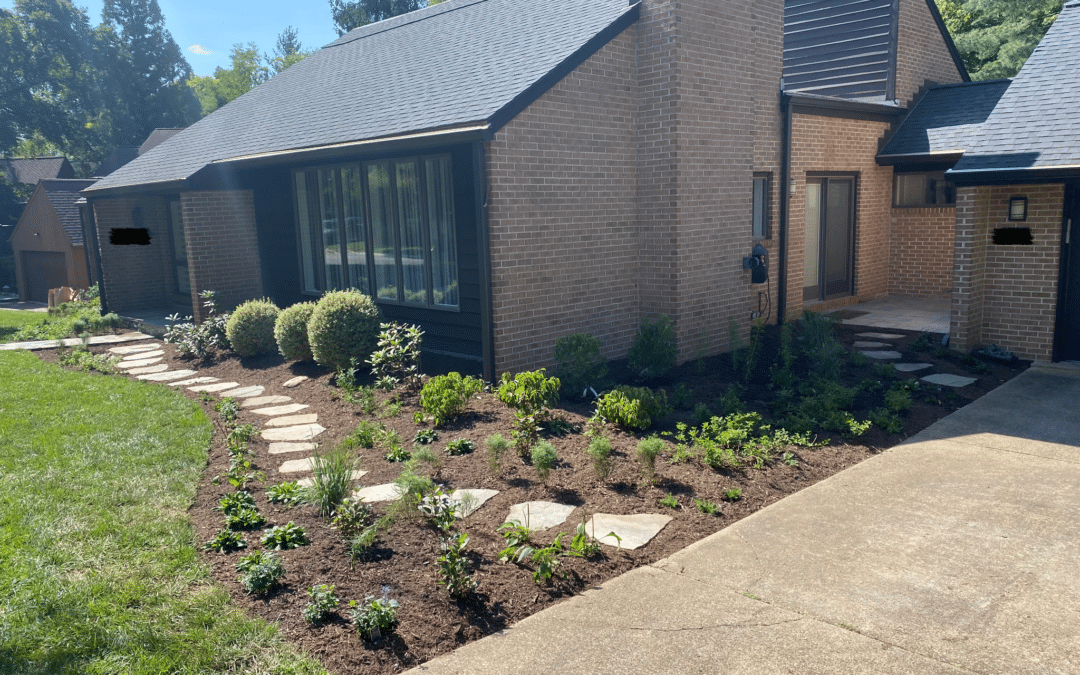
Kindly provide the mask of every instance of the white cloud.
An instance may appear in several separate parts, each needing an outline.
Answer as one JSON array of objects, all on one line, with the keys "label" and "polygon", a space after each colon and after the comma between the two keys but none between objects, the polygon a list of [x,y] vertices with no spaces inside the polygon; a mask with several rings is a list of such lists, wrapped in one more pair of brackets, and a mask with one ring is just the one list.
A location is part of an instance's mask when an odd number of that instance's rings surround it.
[{"label": "white cloud", "polygon": [[214,54],[209,50],[205,49],[201,46],[197,44],[191,45],[188,49],[188,51],[196,55],[202,56]]}]

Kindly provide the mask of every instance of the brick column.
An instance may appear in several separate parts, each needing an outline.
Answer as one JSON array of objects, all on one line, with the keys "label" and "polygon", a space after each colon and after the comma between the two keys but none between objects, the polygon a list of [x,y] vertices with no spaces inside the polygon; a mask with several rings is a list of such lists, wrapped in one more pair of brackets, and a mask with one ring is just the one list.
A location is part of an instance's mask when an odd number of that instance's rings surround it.
[{"label": "brick column", "polygon": [[181,193],[181,204],[186,240],[193,313],[197,322],[205,319],[198,293],[205,290],[218,291],[218,307],[220,311],[229,311],[243,301],[260,297],[264,294],[261,273],[253,194],[250,190],[191,192]]},{"label": "brick column", "polygon": [[967,351],[980,343],[982,331],[988,208],[989,198],[989,187],[958,187],[956,202],[956,229],[954,251],[953,286],[950,335],[952,347]]}]

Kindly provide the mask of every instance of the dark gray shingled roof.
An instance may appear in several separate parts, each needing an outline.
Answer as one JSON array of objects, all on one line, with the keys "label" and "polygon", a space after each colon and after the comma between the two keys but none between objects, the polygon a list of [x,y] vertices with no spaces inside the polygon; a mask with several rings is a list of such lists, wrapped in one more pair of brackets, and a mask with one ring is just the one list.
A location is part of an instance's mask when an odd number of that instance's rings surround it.
[{"label": "dark gray shingled roof", "polygon": [[546,0],[537,3],[518,0],[449,0],[438,5],[356,29],[210,115],[95,184],[88,194],[106,189],[187,179],[210,163],[263,153],[290,151],[488,122],[495,128],[509,120],[499,117],[517,109],[523,97],[534,99],[555,83],[544,78],[584,51],[592,53],[637,17],[639,7],[624,0]]},{"label": "dark gray shingled roof", "polygon": [[57,215],[60,223],[74,245],[82,245],[84,241],[80,214],[75,202],[81,198],[80,192],[93,184],[95,180],[77,179],[66,180],[58,179],[56,180],[42,180],[39,185],[45,194]]},{"label": "dark gray shingled roof", "polygon": [[139,148],[133,147],[119,147],[114,149],[112,153],[102,161],[100,165],[95,169],[92,175],[96,177],[102,177],[108,175],[137,157]]},{"label": "dark gray shingled roof", "polygon": [[980,127],[987,119],[1009,86],[1011,80],[994,80],[936,86],[928,90],[914,107],[878,155],[879,161],[888,162],[931,159],[933,155],[958,155],[971,145]]},{"label": "dark gray shingled roof", "polygon": [[1065,4],[1063,10],[1028,60],[950,174],[954,178],[974,178],[978,172],[1049,170],[1080,167],[1080,38],[1080,2],[1074,1]]},{"label": "dark gray shingled roof", "polygon": [[74,171],[65,156],[51,157],[0,159],[0,169],[9,183],[36,185],[38,181],[45,179],[66,178],[74,178]]},{"label": "dark gray shingled roof", "polygon": [[182,128],[158,128],[153,130],[144,142],[137,148],[137,154],[142,155],[167,140],[180,131],[182,131]]}]

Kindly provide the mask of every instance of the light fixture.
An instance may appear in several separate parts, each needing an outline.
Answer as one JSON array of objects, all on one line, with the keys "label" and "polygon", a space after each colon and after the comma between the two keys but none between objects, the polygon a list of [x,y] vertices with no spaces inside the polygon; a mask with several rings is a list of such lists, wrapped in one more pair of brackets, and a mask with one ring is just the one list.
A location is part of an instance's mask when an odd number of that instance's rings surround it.
[{"label": "light fixture", "polygon": [[797,183],[795,178],[790,178],[789,183],[789,196],[794,197],[796,193]]},{"label": "light fixture", "polygon": [[1009,204],[1008,221],[1026,221],[1027,215],[1027,197],[1020,196],[1016,197],[1010,197]]}]

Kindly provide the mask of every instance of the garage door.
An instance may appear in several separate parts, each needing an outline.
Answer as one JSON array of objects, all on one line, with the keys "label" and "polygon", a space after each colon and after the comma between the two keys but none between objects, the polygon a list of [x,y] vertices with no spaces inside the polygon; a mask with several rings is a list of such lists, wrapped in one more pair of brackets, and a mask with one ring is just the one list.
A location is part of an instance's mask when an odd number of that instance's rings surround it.
[{"label": "garage door", "polygon": [[44,303],[48,301],[48,293],[49,289],[68,285],[67,274],[64,254],[56,252],[22,251],[24,276],[27,286],[27,295],[29,300]]}]

